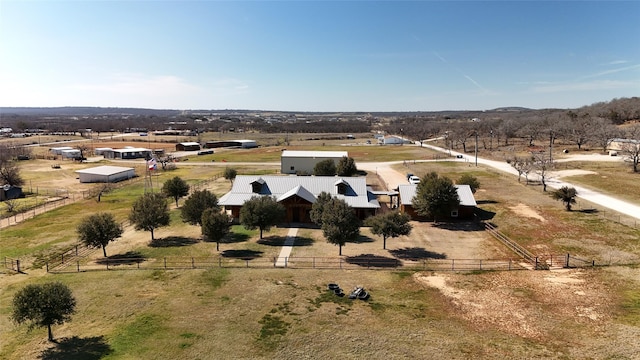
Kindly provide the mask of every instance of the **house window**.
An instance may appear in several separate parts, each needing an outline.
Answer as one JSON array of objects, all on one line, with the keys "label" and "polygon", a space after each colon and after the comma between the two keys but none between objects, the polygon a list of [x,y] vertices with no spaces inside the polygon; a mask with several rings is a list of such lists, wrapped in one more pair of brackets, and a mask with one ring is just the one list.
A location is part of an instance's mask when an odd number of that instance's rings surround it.
[{"label": "house window", "polygon": [[262,184],[257,182],[253,182],[255,183],[252,183],[252,192],[255,193],[260,193],[262,186]]},{"label": "house window", "polygon": [[451,217],[458,217],[458,212],[457,210],[453,210],[452,212],[451,210]]},{"label": "house window", "polygon": [[337,192],[342,195],[346,194],[347,189],[347,185],[342,183],[341,183],[337,185]]},{"label": "house window", "polygon": [[290,169],[291,171],[295,171],[295,167],[293,166],[291,166]]}]

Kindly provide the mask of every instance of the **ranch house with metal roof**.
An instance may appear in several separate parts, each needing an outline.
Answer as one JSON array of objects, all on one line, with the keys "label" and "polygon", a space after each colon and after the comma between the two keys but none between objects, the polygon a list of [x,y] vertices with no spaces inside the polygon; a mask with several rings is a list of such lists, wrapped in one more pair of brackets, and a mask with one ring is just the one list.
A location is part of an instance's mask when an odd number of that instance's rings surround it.
[{"label": "ranch house with metal roof", "polygon": [[239,220],[240,209],[246,201],[255,196],[272,196],[286,208],[286,215],[285,222],[294,223],[311,223],[310,215],[311,207],[321,192],[326,192],[339,199],[343,200],[353,208],[360,219],[364,219],[375,214],[380,205],[376,197],[366,183],[366,178],[362,177],[305,176],[276,176],[254,175],[240,175],[235,178],[231,191],[219,199],[219,204],[232,214],[235,222]]}]

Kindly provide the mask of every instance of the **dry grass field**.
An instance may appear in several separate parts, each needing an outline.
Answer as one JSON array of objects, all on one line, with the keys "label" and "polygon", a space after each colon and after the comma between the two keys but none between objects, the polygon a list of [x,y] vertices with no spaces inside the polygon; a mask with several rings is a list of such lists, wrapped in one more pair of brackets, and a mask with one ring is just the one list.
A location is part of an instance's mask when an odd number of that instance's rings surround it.
[{"label": "dry grass field", "polygon": [[[536,254],[570,254],[618,266],[540,271],[419,272],[398,268],[333,270],[327,269],[231,268],[183,270],[117,270],[47,275],[43,265],[49,255],[76,242],[74,230],[82,215],[104,210],[124,221],[133,200],[143,192],[142,178],[114,190],[98,201],[86,198],[0,231],[0,255],[25,259],[25,274],[0,273],[0,358],[33,359],[310,359],[344,358],[349,359],[512,359],[535,358],[564,359],[636,359],[640,349],[640,269],[619,264],[640,263],[640,231],[588,212],[569,212],[534,185],[527,185],[490,169],[458,163],[437,162],[407,165],[416,175],[432,170],[455,179],[469,171],[482,182],[476,197],[484,217],[504,233]],[[412,235],[387,240],[387,250],[382,249],[382,239],[363,227],[362,238],[343,247],[344,258],[368,255],[393,259],[402,249],[420,249],[432,256],[450,259],[475,258],[510,258],[515,256],[483,231],[467,227],[455,229],[431,223],[414,222]],[[28,330],[9,321],[11,297],[25,284],[59,280],[70,286],[78,301],[78,311],[71,322],[53,328],[58,343],[46,342],[46,329]],[[156,231],[157,242],[151,242],[149,233],[126,228],[123,237],[107,247],[109,257],[133,252],[150,260],[167,256],[217,256],[214,243],[202,242],[199,228],[180,222],[178,209],[172,208],[172,225]],[[247,231],[237,225],[232,239],[220,244],[220,251],[249,251],[264,259],[277,256],[288,228],[274,228],[259,242],[256,231]],[[231,187],[229,182],[219,177],[220,166],[179,166],[177,170],[157,175],[156,184],[178,175],[221,196]],[[38,186],[76,187],[73,170],[91,164],[66,164],[53,176],[44,176],[37,171],[50,165],[44,160],[25,162],[24,176]],[[319,229],[301,228],[291,256],[337,257],[339,248],[326,242]],[[350,300],[327,291],[327,283],[337,283],[347,292],[355,286],[364,286],[372,295],[368,301]],[[414,147],[392,160],[429,155]],[[101,250],[95,249],[84,262],[101,261]],[[236,161],[243,154],[230,151],[228,161]],[[240,173],[258,171],[255,167],[245,166]],[[404,173],[408,168],[400,164],[397,169]]]}]

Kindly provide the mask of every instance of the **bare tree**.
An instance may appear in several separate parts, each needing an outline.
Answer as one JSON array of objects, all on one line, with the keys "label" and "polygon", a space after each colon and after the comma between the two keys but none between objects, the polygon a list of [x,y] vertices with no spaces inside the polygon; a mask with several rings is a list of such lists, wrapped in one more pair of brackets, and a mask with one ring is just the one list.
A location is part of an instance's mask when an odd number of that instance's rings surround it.
[{"label": "bare tree", "polygon": [[548,157],[543,153],[534,153],[533,156],[533,168],[538,176],[543,186],[543,191],[546,192],[547,190],[547,185],[546,181],[547,179],[548,173],[553,167],[553,160]]},{"label": "bare tree", "polygon": [[520,182],[521,176],[524,175],[528,185],[528,175],[532,169],[532,163],[531,159],[515,157],[511,158],[512,159],[507,159],[507,163],[509,163],[518,173],[518,182]]},{"label": "bare tree", "polygon": [[633,168],[633,172],[635,173],[639,172],[638,166],[640,162],[640,124],[636,124],[626,129],[626,137],[625,141],[621,146],[621,154],[625,157],[625,161],[631,162]]},{"label": "bare tree", "polygon": [[614,139],[621,136],[621,131],[607,119],[598,117],[594,119],[593,127],[594,126],[592,137],[595,143],[601,148],[603,153],[606,153],[609,146]]}]

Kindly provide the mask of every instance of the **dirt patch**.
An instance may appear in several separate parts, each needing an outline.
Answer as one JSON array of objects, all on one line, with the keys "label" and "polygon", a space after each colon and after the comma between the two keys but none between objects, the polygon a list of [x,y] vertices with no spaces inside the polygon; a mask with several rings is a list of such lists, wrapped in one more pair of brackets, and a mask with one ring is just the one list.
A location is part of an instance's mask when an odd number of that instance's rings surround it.
[{"label": "dirt patch", "polygon": [[555,178],[560,178],[574,176],[586,175],[597,174],[596,172],[587,170],[575,169],[569,169],[571,170],[567,170],[555,171],[550,173],[550,177]]},{"label": "dirt patch", "polygon": [[528,206],[524,204],[520,203],[519,205],[508,207],[513,211],[517,214],[517,215],[525,217],[532,218],[536,219],[542,222],[546,222],[546,219],[539,215],[536,211],[532,209]]},{"label": "dirt patch", "polygon": [[568,270],[564,269],[550,272],[525,271],[504,272],[478,275],[484,278],[480,281],[470,281],[465,275],[455,274],[433,274],[415,273],[414,278],[417,284],[436,289],[449,300],[455,309],[455,314],[478,327],[490,326],[518,336],[534,339],[548,339],[554,335],[548,331],[556,322],[568,320],[597,328],[605,326],[605,322],[609,320],[611,311],[607,291],[597,282],[590,281],[589,275],[579,270]]}]

